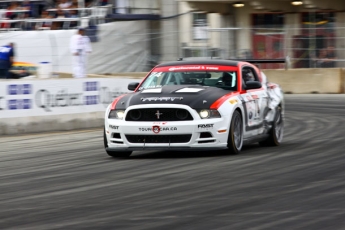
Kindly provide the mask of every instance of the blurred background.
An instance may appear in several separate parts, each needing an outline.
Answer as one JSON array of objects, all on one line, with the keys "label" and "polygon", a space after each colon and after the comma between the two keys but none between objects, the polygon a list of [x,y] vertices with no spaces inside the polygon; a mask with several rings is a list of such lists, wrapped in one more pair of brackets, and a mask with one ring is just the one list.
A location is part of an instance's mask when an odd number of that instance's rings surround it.
[{"label": "blurred background", "polygon": [[[345,6],[343,0],[306,0],[302,1],[280,0],[244,0],[240,2],[231,0],[74,0],[42,0],[8,1],[0,1],[0,46],[12,41],[16,43],[16,61],[37,65],[50,63],[52,72],[72,73],[72,63],[69,48],[69,40],[78,27],[84,27],[92,42],[93,52],[89,57],[88,66],[88,74],[109,74],[125,72],[146,72],[159,63],[178,59],[203,58],[237,59],[241,58],[288,58],[290,68],[341,68],[345,66],[344,52],[345,46]],[[269,69],[285,68],[283,64],[265,64],[260,68]]]}]

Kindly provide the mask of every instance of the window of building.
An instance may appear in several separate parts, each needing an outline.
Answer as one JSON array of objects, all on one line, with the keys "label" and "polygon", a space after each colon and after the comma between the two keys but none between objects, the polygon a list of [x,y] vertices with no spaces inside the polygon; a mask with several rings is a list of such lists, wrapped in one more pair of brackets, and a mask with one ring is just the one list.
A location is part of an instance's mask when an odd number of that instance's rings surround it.
[{"label": "window of building", "polygon": [[206,40],[208,39],[207,26],[207,14],[205,13],[193,13],[193,39],[196,40]]},{"label": "window of building", "polygon": [[259,14],[253,14],[253,24],[254,28],[282,28],[284,25],[284,13],[261,13]]}]

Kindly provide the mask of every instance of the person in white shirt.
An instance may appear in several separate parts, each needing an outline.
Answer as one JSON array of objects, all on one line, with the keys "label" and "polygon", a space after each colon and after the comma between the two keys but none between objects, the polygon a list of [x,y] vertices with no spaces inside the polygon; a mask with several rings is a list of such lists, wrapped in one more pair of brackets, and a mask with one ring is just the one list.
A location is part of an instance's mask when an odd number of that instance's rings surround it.
[{"label": "person in white shirt", "polygon": [[71,7],[72,4],[73,3],[67,0],[63,0],[59,3],[61,4],[58,4],[58,8],[62,9],[66,9]]},{"label": "person in white shirt", "polygon": [[79,28],[77,34],[73,35],[70,40],[70,50],[73,56],[72,55],[73,63],[73,74],[74,78],[82,78],[86,77],[86,73],[87,55],[92,52],[92,48],[90,44],[90,40],[89,37],[84,35],[85,31],[85,29],[83,28]]}]

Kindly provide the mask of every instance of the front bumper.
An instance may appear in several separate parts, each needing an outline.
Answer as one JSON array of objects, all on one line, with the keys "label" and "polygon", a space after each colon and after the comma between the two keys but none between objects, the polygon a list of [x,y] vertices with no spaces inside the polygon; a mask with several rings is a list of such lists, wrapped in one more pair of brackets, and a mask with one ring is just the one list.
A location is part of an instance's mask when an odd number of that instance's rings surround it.
[{"label": "front bumper", "polygon": [[[130,122],[122,120],[107,119],[105,123],[108,151],[133,151],[156,150],[181,151],[206,151],[211,150],[226,149],[229,129],[229,125],[228,117],[221,117],[223,118],[206,119],[202,119],[190,121],[166,122]],[[180,135],[190,135],[190,138],[182,143],[178,143],[178,138],[176,139]],[[129,138],[130,135],[136,138]]]}]

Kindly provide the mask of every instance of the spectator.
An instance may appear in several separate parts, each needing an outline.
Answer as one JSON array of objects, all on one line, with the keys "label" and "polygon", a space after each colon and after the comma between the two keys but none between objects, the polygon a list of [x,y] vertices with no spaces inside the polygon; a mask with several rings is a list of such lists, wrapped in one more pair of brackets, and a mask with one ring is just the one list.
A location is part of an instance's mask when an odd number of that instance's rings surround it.
[{"label": "spectator", "polygon": [[319,53],[318,57],[316,61],[316,66],[320,68],[324,68],[326,64],[324,63],[326,63],[327,55],[327,50],[325,49],[321,49]]},{"label": "spectator", "polygon": [[[68,16],[66,17],[71,18],[79,18],[79,17],[76,10],[70,10]],[[74,28],[78,26],[78,22],[76,21],[72,21],[69,26],[70,28]]]},{"label": "spectator", "polygon": [[327,63],[325,67],[328,68],[333,68],[335,67],[336,53],[336,52],[333,46],[328,46],[326,50],[327,50],[326,59],[327,57]]},{"label": "spectator", "polygon": [[[45,21],[43,21],[40,25],[36,25],[36,29],[40,29],[41,27],[46,28],[50,28],[50,30],[52,26],[52,22],[49,20]],[[47,10],[44,10],[44,12],[43,10],[40,18],[43,19],[52,19],[52,17]]]},{"label": "spectator", "polygon": [[86,72],[87,54],[92,52],[92,48],[90,44],[90,39],[86,36],[84,35],[85,31],[85,29],[83,28],[79,28],[77,34],[73,35],[70,40],[70,50],[73,56],[73,76],[76,78],[82,78],[86,77]]},{"label": "spectator", "polygon": [[9,12],[6,12],[6,18],[13,19],[15,19],[17,17],[17,13],[15,12],[10,12],[13,11],[20,9],[19,8],[18,2],[10,2],[12,3],[8,6],[7,11]]},{"label": "spectator", "polygon": [[61,0],[61,1],[58,6],[59,9],[66,9],[71,7],[72,3],[67,0]]},{"label": "spectator", "polygon": [[59,9],[58,11],[57,9],[57,13],[56,18],[65,18],[66,16],[65,12],[63,10]]},{"label": "spectator", "polygon": [[34,9],[32,2],[31,4],[30,0],[25,0],[24,2],[23,0],[22,7],[24,10],[29,10],[28,15],[28,17],[33,17],[33,7]]},{"label": "spectator", "polygon": [[0,78],[5,78],[5,79],[9,78],[9,70],[12,66],[14,61],[14,43],[8,43],[10,44],[0,47]]},{"label": "spectator", "polygon": [[71,6],[71,8],[79,8],[79,5],[78,0],[73,0]]},{"label": "spectator", "polygon": [[[64,23],[60,21],[56,21],[52,23],[52,25],[51,29],[55,30],[62,29],[63,24]],[[66,15],[64,11],[60,9],[58,9],[56,13],[56,18],[66,18]]]}]

